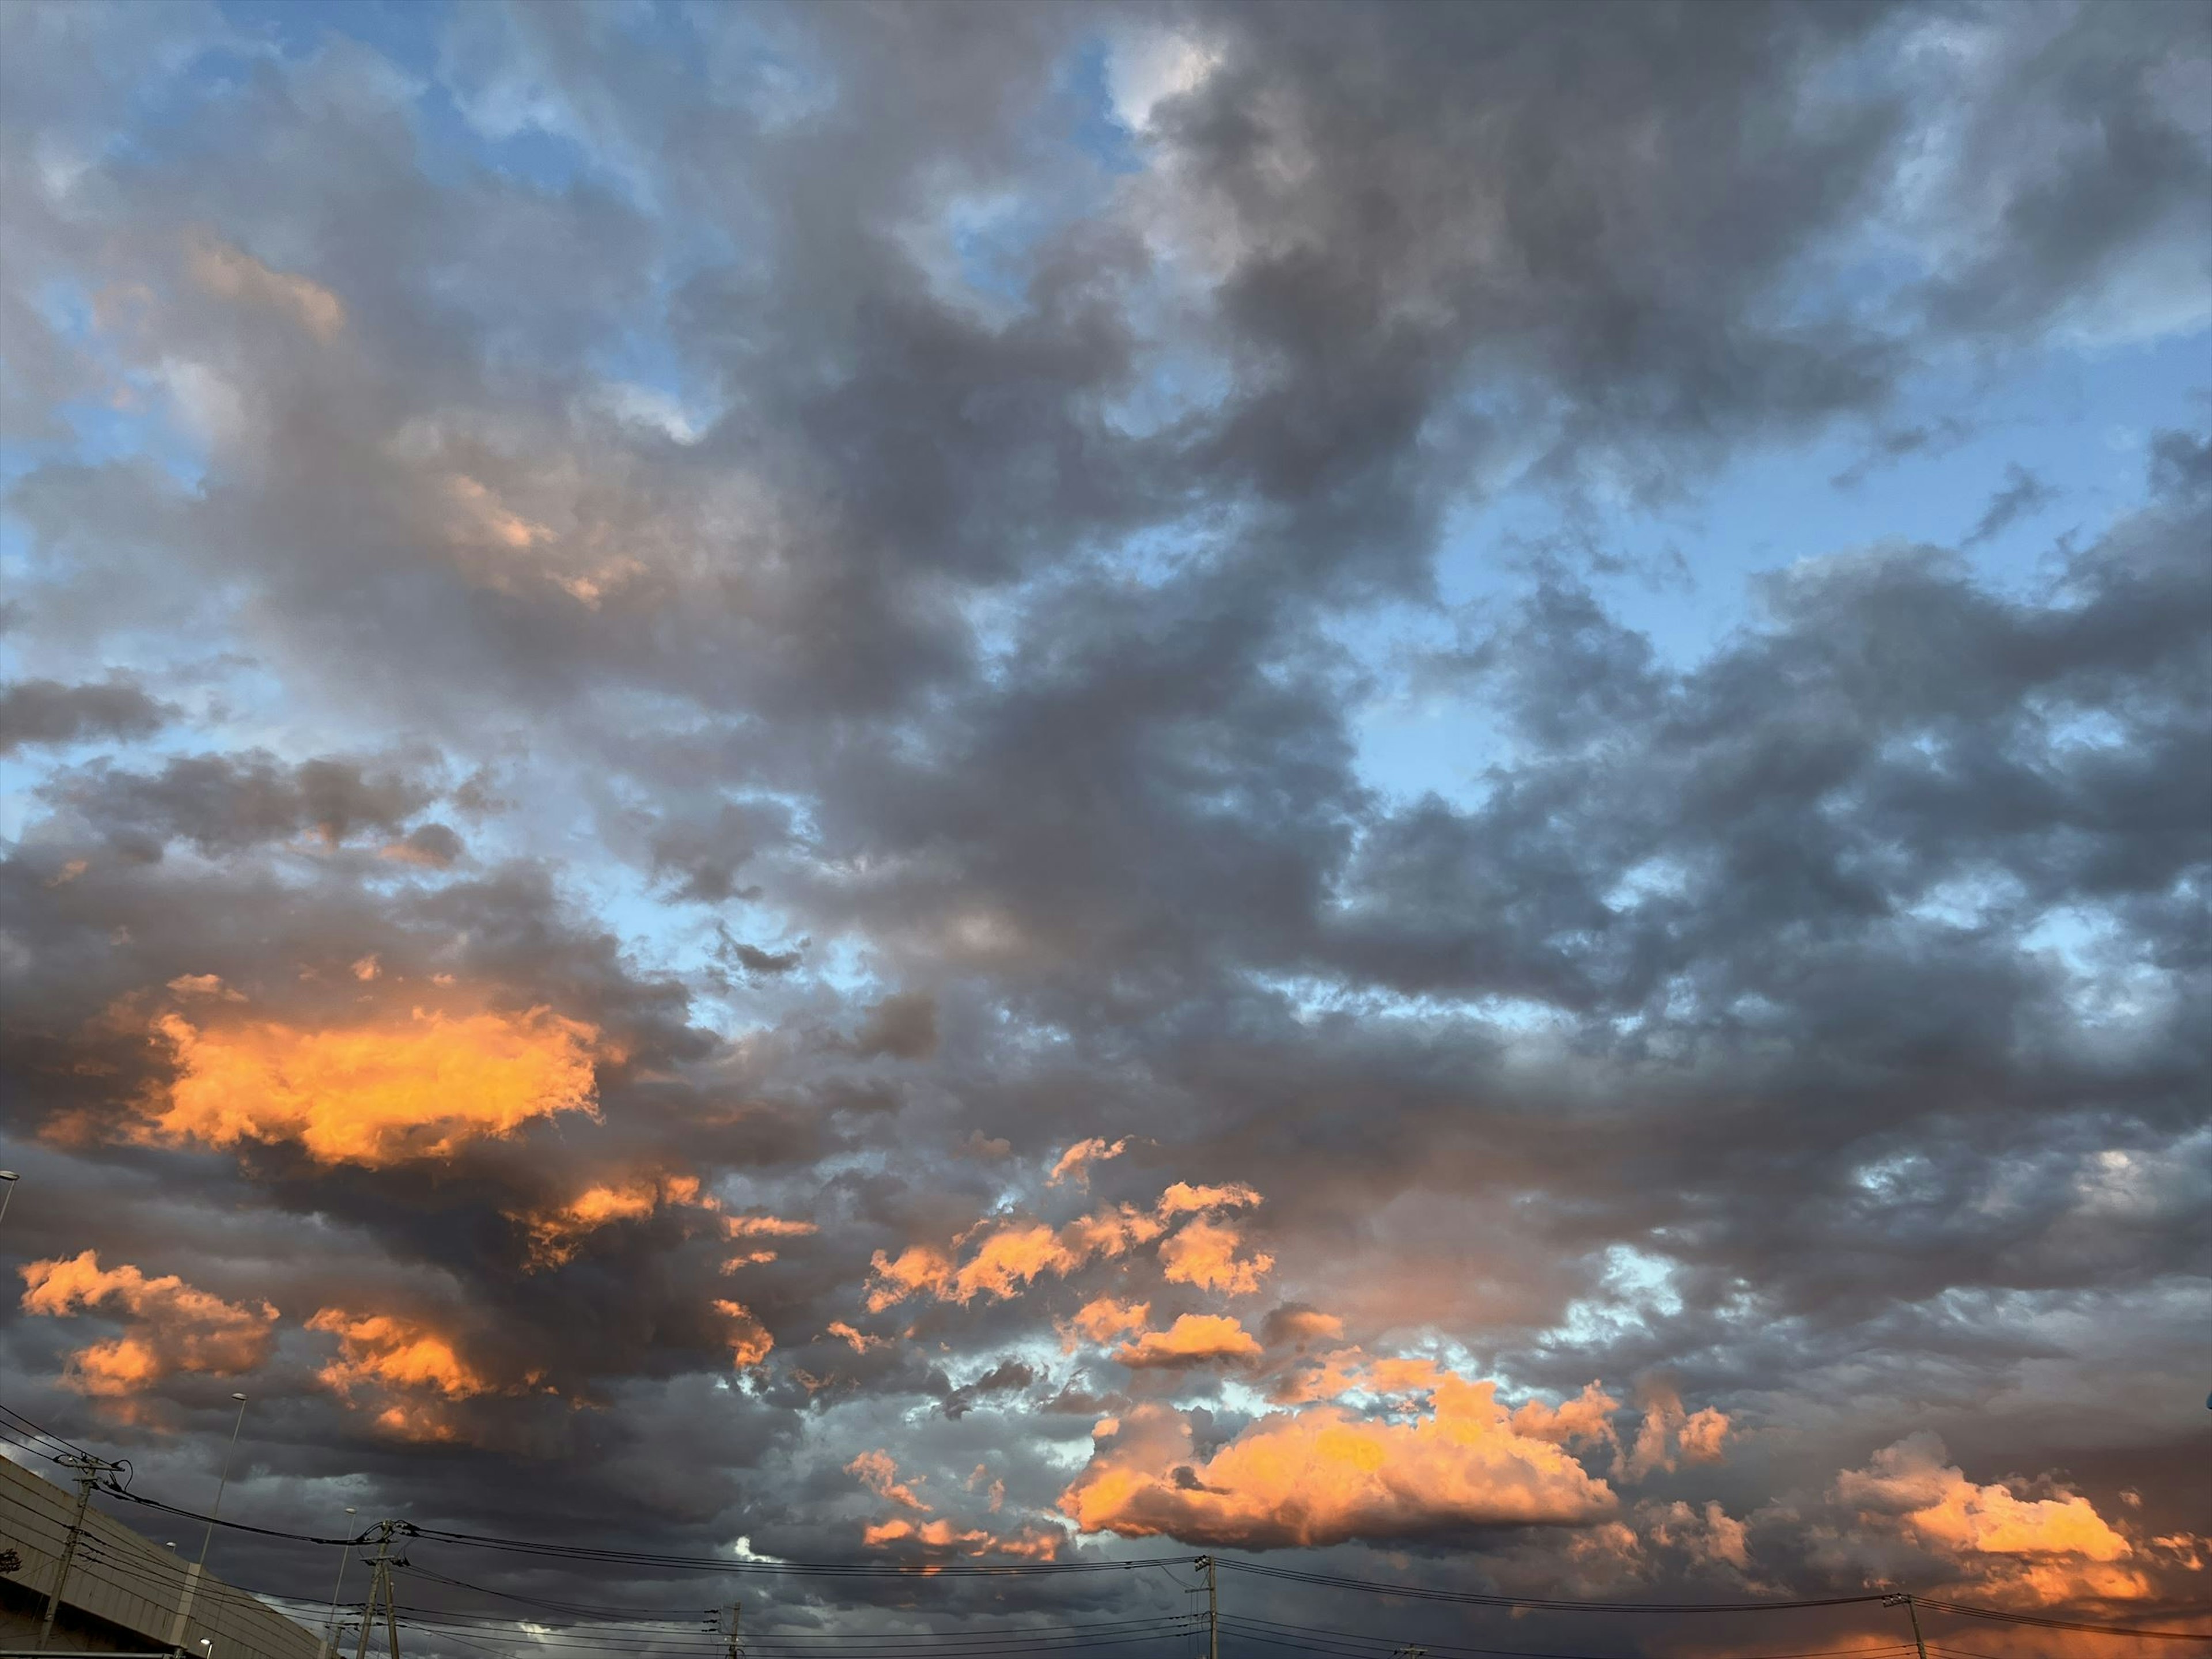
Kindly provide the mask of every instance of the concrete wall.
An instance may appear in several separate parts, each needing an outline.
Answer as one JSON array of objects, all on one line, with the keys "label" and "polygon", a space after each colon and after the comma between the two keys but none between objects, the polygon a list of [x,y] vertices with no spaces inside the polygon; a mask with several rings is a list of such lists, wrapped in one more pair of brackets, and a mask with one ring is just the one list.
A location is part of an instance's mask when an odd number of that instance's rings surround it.
[{"label": "concrete wall", "polygon": [[[173,1553],[100,1510],[101,1498],[94,1497],[68,1579],[50,1646],[55,1650],[106,1653],[170,1649],[179,1608],[202,1535],[186,1522]],[[54,1580],[76,1500],[76,1492],[0,1459],[0,1547],[15,1548],[23,1559],[20,1570],[0,1579],[0,1650],[36,1647],[40,1612]],[[200,1659],[202,1638],[212,1638],[214,1659],[321,1659],[321,1638],[210,1575],[198,1581],[182,1645],[191,1659]]]}]

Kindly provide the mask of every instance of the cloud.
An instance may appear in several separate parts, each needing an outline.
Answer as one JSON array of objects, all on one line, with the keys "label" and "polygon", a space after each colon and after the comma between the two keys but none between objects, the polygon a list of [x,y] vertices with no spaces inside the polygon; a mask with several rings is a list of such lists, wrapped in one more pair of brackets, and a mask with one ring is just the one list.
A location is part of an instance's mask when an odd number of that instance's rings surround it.
[{"label": "cloud", "polygon": [[[2204,823],[2207,446],[2114,387],[2171,381],[2205,315],[2206,43],[2189,8],[1622,8],[1601,27],[1545,7],[1237,9],[695,9],[672,30],[557,6],[429,20],[410,45],[327,11],[281,53],[210,9],[33,9],[5,59],[0,137],[22,163],[0,276],[9,589],[21,781],[0,860],[0,1093],[21,1119],[21,1259],[152,1262],[341,1324],[283,1334],[253,1388],[276,1404],[240,1510],[327,1515],[333,1496],[478,1528],[823,1561],[878,1545],[919,1568],[986,1549],[1146,1550],[1046,1522],[1101,1418],[1166,1437],[1126,1465],[1135,1512],[1234,1533],[1283,1489],[1214,1467],[1240,1445],[1327,1472],[1322,1441],[1371,1450],[1382,1491],[1323,1504],[1315,1535],[1381,1531],[1407,1581],[1668,1601],[1761,1593],[1959,1581],[2037,1555],[1941,1556],[1903,1516],[1832,1497],[1872,1448],[1940,1426],[1965,1470],[2065,1468],[2017,1502],[2081,1499],[2130,1544],[2142,1616],[2192,1600],[2182,1443],[2154,1402],[2185,1396],[2208,1179]],[[79,1324],[15,1311],[0,1328],[12,1404],[76,1438],[117,1431],[118,1413],[65,1388]],[[1994,445],[2031,422],[2035,477],[2081,518],[2029,568],[1984,568],[2032,520],[1958,546],[2015,492]],[[161,1389],[180,1432],[114,1443],[154,1492],[209,1491],[207,1376]],[[1115,1351],[1231,1316],[1261,1355],[1132,1370]],[[1574,1477],[1650,1482],[1631,1514],[1469,1533],[1467,1515],[1572,1509]],[[1442,1408],[1444,1355],[1511,1380],[1504,1425]],[[1480,1419],[1489,1462],[1440,1495],[1423,1434]],[[878,1505],[838,1469],[868,1447],[946,1514]],[[482,1391],[377,1377],[419,1338],[443,1343]],[[1139,1202],[1129,1153],[1048,1180],[1072,1146],[1161,1148],[1165,1193]],[[978,1616],[977,1582],[945,1577],[945,1620],[854,1612],[860,1635]],[[1023,1605],[1089,1618],[1116,1591],[1071,1574]],[[1914,486],[1777,514],[1891,465]],[[763,1582],[763,1620],[820,1621],[805,1588]],[[1610,1403],[1662,1376],[1699,1408]],[[667,1610],[675,1589],[642,1579],[601,1598]],[[979,1461],[1006,1496],[953,1513]],[[2063,1571],[2005,1596],[2094,1592]],[[350,1404],[313,1371],[356,1365]]]},{"label": "cloud", "polygon": [[155,700],[127,678],[111,678],[105,682],[70,684],[47,679],[21,680],[0,688],[0,755],[11,754],[28,745],[67,745],[100,738],[124,740],[149,737],[177,714],[174,706]]},{"label": "cloud", "polygon": [[[1678,1459],[1696,1464],[1719,1462],[1731,1426],[1726,1414],[1710,1406],[1692,1415],[1686,1412],[1677,1393],[1662,1383],[1650,1383],[1641,1391],[1644,1399],[1644,1414],[1633,1444],[1618,1456],[1615,1472],[1618,1478],[1634,1483],[1658,1470],[1674,1470]],[[1614,1402],[1606,1401],[1608,1411]]]},{"label": "cloud", "polygon": [[2007,1484],[1977,1485],[1950,1463],[1941,1437],[1922,1431],[1876,1452],[1866,1468],[1843,1471],[1836,1479],[1832,1496],[1869,1529],[1904,1536],[1944,1561],[1963,1584],[1985,1595],[2035,1604],[2063,1603],[2087,1597],[2128,1600],[2148,1595],[2148,1581],[2134,1562],[2137,1547],[2082,1497],[2060,1486],[2051,1497],[2022,1497]]},{"label": "cloud", "polygon": [[293,1141],[319,1162],[379,1166],[409,1160],[447,1158],[471,1139],[510,1136],[533,1120],[597,1110],[592,1059],[599,1030],[539,1006],[514,1016],[486,1012],[457,1016],[417,1011],[364,1026],[304,1029],[261,1020],[195,1025],[179,1014],[161,1015],[152,1029],[174,1064],[174,1078],[145,1103],[141,1136],[150,1140],[234,1146],[244,1142]]},{"label": "cloud", "polygon": [[364,831],[393,836],[433,798],[422,782],[397,773],[372,773],[353,762],[319,758],[289,766],[265,753],[253,752],[237,757],[204,755],[170,759],[158,773],[130,772],[103,763],[53,777],[40,788],[45,798],[94,826],[106,841],[149,862],[159,859],[168,842],[185,839],[208,857],[239,854],[259,845],[313,835],[327,848]]},{"label": "cloud", "polygon": [[1258,1357],[1261,1346],[1235,1318],[1226,1316],[1182,1314],[1165,1330],[1146,1330],[1114,1352],[1115,1361],[1135,1369],[1165,1368],[1218,1361],[1234,1361]]},{"label": "cloud", "polygon": [[2058,493],[2036,473],[2014,463],[2007,467],[2008,483],[1992,497],[1980,518],[1960,542],[1961,548],[1975,547],[1993,539],[2021,520],[2039,512],[2056,499]]},{"label": "cloud", "polygon": [[86,1249],[74,1258],[35,1261],[21,1269],[27,1288],[20,1304],[27,1312],[56,1317],[89,1314],[124,1319],[123,1335],[80,1349],[70,1357],[70,1385],[94,1396],[114,1397],[145,1392],[180,1372],[234,1376],[261,1367],[272,1352],[277,1310],[271,1304],[229,1303],[172,1274],[149,1278],[135,1265],[101,1268],[96,1250]]},{"label": "cloud", "polygon": [[1273,1257],[1262,1252],[1240,1261],[1237,1255],[1243,1237],[1237,1226],[1200,1217],[1186,1223],[1162,1243],[1159,1253],[1164,1275],[1169,1280],[1238,1295],[1255,1293],[1260,1279],[1273,1267]]},{"label": "cloud", "polygon": [[1071,1144],[1054,1162],[1047,1179],[1047,1186],[1057,1186],[1071,1180],[1087,1188],[1091,1164],[1121,1156],[1128,1144],[1126,1138],[1109,1143],[1103,1138],[1092,1137]]},{"label": "cloud", "polygon": [[324,286],[298,274],[273,270],[241,250],[204,234],[192,239],[187,248],[187,269],[193,282],[209,295],[239,303],[262,307],[281,314],[322,343],[331,341],[345,327],[346,310],[337,296]]},{"label": "cloud", "polygon": [[1516,1434],[1489,1385],[1445,1376],[1436,1383],[1430,1408],[1405,1421],[1363,1417],[1327,1404],[1261,1416],[1206,1459],[1195,1455],[1190,1419],[1170,1407],[1150,1402],[1133,1407],[1097,1443],[1090,1462],[1060,1497],[1060,1508],[1085,1532],[1109,1530],[1130,1536],[1167,1534],[1189,1543],[1261,1548],[1322,1545],[1354,1538],[1383,1540],[1469,1528],[1535,1525],[1581,1526],[1606,1518],[1614,1510],[1613,1494],[1554,1444]]},{"label": "cloud", "polygon": [[909,1486],[897,1480],[897,1464],[887,1452],[878,1449],[861,1452],[845,1466],[846,1472],[854,1475],[878,1497],[908,1509],[927,1513],[930,1506],[921,1499]]}]

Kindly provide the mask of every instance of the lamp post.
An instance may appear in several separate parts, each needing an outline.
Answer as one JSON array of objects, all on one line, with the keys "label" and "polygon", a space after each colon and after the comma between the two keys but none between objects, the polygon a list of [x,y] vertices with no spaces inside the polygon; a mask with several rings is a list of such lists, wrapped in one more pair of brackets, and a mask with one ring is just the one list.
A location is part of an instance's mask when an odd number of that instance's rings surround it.
[{"label": "lamp post", "polygon": [[171,1637],[172,1648],[181,1656],[191,1611],[204,1572],[228,1479],[228,1469],[237,1444],[248,1397],[243,1392],[234,1392],[230,1398],[238,1402],[239,1409],[219,1478],[218,1488],[198,1560],[188,1574]]},{"label": "lamp post", "polygon": [[17,1171],[0,1170],[0,1220],[3,1220],[7,1207],[20,1176]]},{"label": "lamp post", "polygon": [[[327,1624],[325,1650],[326,1654],[335,1650],[337,1624],[337,1613],[344,1572],[349,1563],[352,1542],[349,1539],[343,1550]],[[357,1513],[356,1507],[347,1506],[343,1511],[349,1518]]]}]

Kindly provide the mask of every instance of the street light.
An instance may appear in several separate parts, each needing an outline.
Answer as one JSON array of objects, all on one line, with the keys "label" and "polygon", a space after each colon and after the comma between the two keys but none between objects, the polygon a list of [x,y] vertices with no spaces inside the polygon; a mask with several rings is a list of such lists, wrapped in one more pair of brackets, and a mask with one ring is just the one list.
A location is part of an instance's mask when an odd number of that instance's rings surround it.
[{"label": "street light", "polygon": [[[187,1577],[171,1640],[180,1654],[192,1603],[202,1579],[228,1480],[228,1469],[235,1450],[248,1398],[243,1392],[234,1392],[230,1398],[238,1402],[239,1409],[219,1478],[218,1489],[206,1528],[198,1561]],[[212,1638],[204,1638],[202,1645],[208,1646]]]},{"label": "street light", "polygon": [[9,1201],[12,1199],[12,1194],[20,1177],[19,1173],[12,1170],[0,1170],[0,1183],[5,1183],[4,1188],[0,1188],[0,1220],[3,1220]]},{"label": "street light", "polygon": [[[337,1642],[337,1613],[344,1572],[349,1563],[352,1540],[349,1536],[342,1553],[327,1625],[327,1650],[334,1652]],[[349,1518],[357,1513],[356,1507],[347,1506],[343,1511]]]}]

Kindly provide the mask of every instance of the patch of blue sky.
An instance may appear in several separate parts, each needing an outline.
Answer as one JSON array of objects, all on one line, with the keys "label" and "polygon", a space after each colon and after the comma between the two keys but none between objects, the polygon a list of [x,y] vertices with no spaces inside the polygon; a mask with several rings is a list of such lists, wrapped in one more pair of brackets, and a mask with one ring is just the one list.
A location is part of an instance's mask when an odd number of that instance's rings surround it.
[{"label": "patch of blue sky", "polygon": [[1111,46],[1103,36],[1091,36],[1079,42],[1061,64],[1060,85],[1073,102],[1076,117],[1067,135],[1076,147],[1110,174],[1121,176],[1144,172],[1146,164],[1133,134],[1120,118],[1112,94],[1110,71]]},{"label": "patch of blue sky", "polygon": [[[1755,577],[1810,558],[1916,542],[1961,550],[1981,580],[2020,597],[2053,575],[2063,546],[2085,544],[2142,501],[2151,442],[2159,430],[2202,428],[2212,382],[2212,333],[2182,339],[2035,354],[2003,374],[1967,368],[1923,377],[1877,424],[1834,431],[1814,441],[1744,452],[1677,507],[1566,506],[1548,489],[1526,483],[1455,512],[1437,563],[1437,605],[1383,607],[1352,621],[1342,635],[1362,660],[1383,668],[1422,646],[1445,647],[1462,622],[1480,628],[1506,617],[1545,549],[1591,546],[1607,564],[1589,580],[1616,619],[1650,640],[1662,661],[1686,670],[1759,617]],[[1480,804],[1484,769],[1510,758],[1511,743],[1473,697],[1448,691],[1419,694],[1386,672],[1382,691],[1352,719],[1360,776],[1372,787],[1401,800],[1432,792],[1464,807]],[[2047,491],[2014,515],[1990,520],[1991,503],[2014,482],[2022,467]],[[1884,434],[1924,434],[1905,453],[1879,454]]]},{"label": "patch of blue sky", "polygon": [[1616,1243],[1605,1250],[1596,1289],[1569,1304],[1558,1323],[1535,1338],[1537,1346],[1550,1348],[1609,1348],[1626,1336],[1654,1328],[1657,1321],[1679,1316],[1685,1305],[1673,1281],[1677,1265],[1672,1259],[1626,1243]]},{"label": "patch of blue sky", "polygon": [[155,375],[129,368],[112,350],[100,327],[93,296],[78,284],[58,281],[46,284],[34,301],[41,319],[56,336],[91,360],[112,389],[106,397],[71,399],[53,404],[52,412],[68,430],[68,437],[40,441],[0,442],[0,489],[12,484],[42,464],[57,461],[94,466],[140,458],[153,461],[185,489],[196,491],[205,476],[208,449],[176,417],[173,402]]}]

